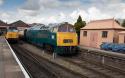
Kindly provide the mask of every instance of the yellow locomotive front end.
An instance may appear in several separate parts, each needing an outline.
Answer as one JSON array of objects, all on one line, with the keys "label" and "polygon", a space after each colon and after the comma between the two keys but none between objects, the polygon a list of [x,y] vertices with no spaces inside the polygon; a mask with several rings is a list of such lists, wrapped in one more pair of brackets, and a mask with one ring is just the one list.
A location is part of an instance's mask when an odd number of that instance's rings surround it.
[{"label": "yellow locomotive front end", "polygon": [[60,46],[77,46],[78,45],[78,41],[77,34],[74,32],[58,32],[57,35],[57,45]]},{"label": "yellow locomotive front end", "polygon": [[17,40],[19,36],[18,37],[18,32],[7,32],[6,37],[7,40],[12,39],[13,40]]},{"label": "yellow locomotive front end", "polygon": [[16,27],[9,27],[7,30],[6,36],[5,36],[8,41],[17,41],[19,37],[19,33]]},{"label": "yellow locomotive front end", "polygon": [[77,48],[78,44],[78,39],[77,34],[73,26],[73,25],[66,23],[63,24],[58,27],[57,38],[57,45],[56,52],[59,54],[73,54],[76,53],[74,54],[78,53],[78,46]]}]

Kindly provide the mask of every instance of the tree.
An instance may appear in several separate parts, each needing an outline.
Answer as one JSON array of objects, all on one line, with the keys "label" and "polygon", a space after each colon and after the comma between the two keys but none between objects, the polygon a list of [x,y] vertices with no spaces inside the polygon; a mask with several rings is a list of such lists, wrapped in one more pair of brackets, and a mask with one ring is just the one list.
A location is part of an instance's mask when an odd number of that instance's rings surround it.
[{"label": "tree", "polygon": [[74,25],[76,32],[78,35],[78,41],[80,37],[80,28],[84,27],[86,24],[86,22],[81,20],[83,19],[82,18],[79,14],[79,16],[76,23]]},{"label": "tree", "polygon": [[125,26],[125,20],[124,18],[122,25],[124,28]]},{"label": "tree", "polygon": [[114,20],[120,25],[121,25],[119,21],[118,20]]}]

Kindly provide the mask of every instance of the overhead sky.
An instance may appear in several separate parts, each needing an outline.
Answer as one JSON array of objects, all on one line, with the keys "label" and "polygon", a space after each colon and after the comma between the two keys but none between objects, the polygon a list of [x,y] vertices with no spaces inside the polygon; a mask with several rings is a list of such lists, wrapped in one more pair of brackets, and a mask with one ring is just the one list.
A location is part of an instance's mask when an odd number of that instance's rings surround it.
[{"label": "overhead sky", "polygon": [[6,22],[10,23],[18,20],[22,20],[27,23],[41,23],[45,24],[52,23],[69,22],[73,24],[75,23],[77,19],[80,14],[82,16],[83,20],[87,21],[94,20],[102,19],[113,18],[117,18],[124,19],[125,17],[125,0],[0,0],[0,19]]}]

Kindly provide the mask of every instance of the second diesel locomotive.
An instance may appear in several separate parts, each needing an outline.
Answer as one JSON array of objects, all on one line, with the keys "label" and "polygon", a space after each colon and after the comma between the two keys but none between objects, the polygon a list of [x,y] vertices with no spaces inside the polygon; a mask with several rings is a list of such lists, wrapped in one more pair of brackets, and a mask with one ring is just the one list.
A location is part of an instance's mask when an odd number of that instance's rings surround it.
[{"label": "second diesel locomotive", "polygon": [[7,31],[5,37],[8,41],[17,42],[19,38],[19,33],[17,27],[13,26],[11,26],[7,28]]},{"label": "second diesel locomotive", "polygon": [[77,49],[78,42],[77,37],[77,33],[76,33],[74,28],[73,25],[70,24],[66,22],[65,23],[57,24],[51,24],[48,26],[43,25],[39,26],[35,26],[30,28],[26,30],[25,29],[24,36],[28,42],[30,42],[36,45],[40,46],[58,54],[72,54],[77,53],[78,47]]}]

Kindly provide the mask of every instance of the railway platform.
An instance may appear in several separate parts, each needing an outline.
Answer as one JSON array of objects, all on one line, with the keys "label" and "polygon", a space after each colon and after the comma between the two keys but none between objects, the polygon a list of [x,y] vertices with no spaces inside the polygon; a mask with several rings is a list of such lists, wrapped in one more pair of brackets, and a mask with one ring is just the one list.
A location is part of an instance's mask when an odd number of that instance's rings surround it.
[{"label": "railway platform", "polygon": [[102,50],[98,48],[87,47],[82,45],[77,46],[83,49],[86,49],[95,51],[104,52],[110,52],[112,51],[108,51]]},{"label": "railway platform", "polygon": [[89,52],[89,50],[92,51],[96,51],[106,53],[113,55],[123,56],[125,59],[125,54],[117,52],[110,51],[102,50],[98,48],[87,47],[85,46],[79,45],[79,48],[88,50]]},{"label": "railway platform", "polygon": [[4,37],[0,37],[0,78],[25,78],[26,77],[25,73],[27,72],[24,72],[24,68],[23,70],[21,66],[23,66],[18,64],[21,64],[18,59],[14,53],[15,52],[11,52],[13,51],[8,43]]}]

